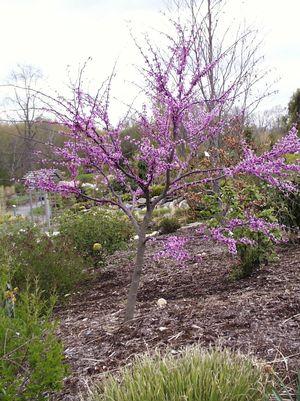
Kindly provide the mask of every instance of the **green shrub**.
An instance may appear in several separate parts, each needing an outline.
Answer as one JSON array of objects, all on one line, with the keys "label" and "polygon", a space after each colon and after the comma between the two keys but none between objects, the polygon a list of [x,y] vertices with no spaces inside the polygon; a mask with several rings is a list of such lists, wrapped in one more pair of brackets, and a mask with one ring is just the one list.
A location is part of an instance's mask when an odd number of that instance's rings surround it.
[{"label": "green shrub", "polygon": [[160,196],[162,193],[165,187],[164,186],[164,185],[159,184],[155,184],[150,187],[150,191],[151,197],[158,196]]},{"label": "green shrub", "polygon": [[[100,265],[104,263],[107,255],[124,248],[133,234],[133,229],[127,217],[122,212],[109,209],[95,207],[87,210],[75,211],[67,211],[59,219],[59,232],[72,243],[80,254],[85,257],[91,258],[96,265]],[[96,243],[102,244],[101,251],[95,251],[92,246]]]},{"label": "green shrub", "polygon": [[250,246],[251,245],[239,244],[237,246],[237,251],[239,259],[239,264],[232,266],[231,277],[234,279],[238,279],[247,277],[251,275],[255,269],[259,267],[262,263],[267,263],[273,259],[276,255],[274,245],[271,240],[261,233],[248,233],[247,237],[255,241],[256,245]]},{"label": "green shrub", "polygon": [[170,210],[168,207],[160,207],[154,210],[152,216],[153,214],[153,218],[159,218],[168,214],[170,214],[171,211]]},{"label": "green shrub", "polygon": [[7,207],[12,207],[10,206],[14,205],[18,206],[26,204],[29,202],[29,195],[27,194],[18,194],[20,195],[15,195],[8,199],[7,200]]},{"label": "green shrub", "polygon": [[178,221],[175,217],[166,217],[162,219],[159,224],[159,229],[160,233],[165,234],[173,233],[174,232],[180,228],[180,225]]},{"label": "green shrub", "polygon": [[130,193],[125,193],[121,195],[121,197],[123,201],[124,202],[128,202],[132,201],[132,197]]},{"label": "green shrub", "polygon": [[[0,306],[0,401],[22,401],[33,400],[37,401],[49,399],[48,393],[62,389],[63,380],[67,372],[67,368],[64,362],[63,351],[63,347],[56,337],[55,332],[56,324],[50,321],[52,308],[42,300],[40,291],[36,290],[32,293],[27,290],[17,298],[15,310],[15,315],[13,318],[7,315],[5,308]],[[7,294],[5,294],[1,291],[0,301],[3,306],[3,298],[7,298]]]},{"label": "green shrub", "polygon": [[169,356],[162,357],[158,354],[151,358],[147,356],[137,359],[131,367],[122,369],[120,377],[109,376],[97,386],[89,400],[94,401],[210,401],[264,401],[268,392],[267,379],[259,368],[243,356],[224,351],[204,351],[198,348],[185,350],[179,357]]},{"label": "green shrub", "polygon": [[50,297],[54,292],[60,295],[64,294],[72,290],[79,281],[83,278],[84,262],[70,241],[64,237],[50,237],[28,221],[20,218],[10,219],[0,224],[0,276],[1,274],[1,262],[4,263],[9,257],[11,269],[10,275],[12,285],[23,289],[27,282],[33,284],[38,277],[40,287],[43,292],[44,297]]},{"label": "green shrub", "polygon": [[[215,194],[211,194],[213,207],[205,211],[207,217],[211,216],[207,223],[211,227],[216,227],[223,224],[233,219],[239,219],[247,221],[249,215],[262,219],[268,223],[278,223],[275,210],[269,202],[269,188],[263,184],[259,184],[254,180],[231,181],[227,181],[221,185],[220,192],[217,199]],[[252,231],[245,225],[234,229],[227,232],[227,236],[231,236],[235,239],[245,238],[249,240],[249,244],[241,243],[237,244],[237,251],[239,263],[232,266],[231,276],[235,279],[247,277],[252,274],[255,269],[263,263],[266,263],[275,257],[275,244],[269,237],[261,232]],[[271,233],[278,241],[281,237],[280,229],[274,228]],[[211,203],[207,201],[210,195],[206,195],[203,199],[206,199],[208,205]],[[219,197],[220,203],[216,202]]]},{"label": "green shrub", "polygon": [[34,208],[33,208],[32,212],[34,216],[41,216],[45,215],[45,207],[43,206],[38,206]]},{"label": "green shrub", "polygon": [[274,189],[271,192],[269,197],[271,206],[273,207],[277,215],[280,222],[290,228],[294,228],[298,230],[300,227],[300,180],[294,183],[298,189],[297,191],[289,193],[283,193],[278,190]]}]

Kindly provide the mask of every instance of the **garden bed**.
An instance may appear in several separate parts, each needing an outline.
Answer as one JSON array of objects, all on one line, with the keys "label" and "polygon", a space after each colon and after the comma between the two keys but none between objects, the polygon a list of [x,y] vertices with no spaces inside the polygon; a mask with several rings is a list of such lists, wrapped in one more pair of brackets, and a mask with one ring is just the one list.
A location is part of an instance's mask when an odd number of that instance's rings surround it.
[{"label": "garden bed", "polygon": [[[185,345],[199,343],[204,346],[219,345],[248,352],[267,361],[267,368],[273,367],[289,385],[300,367],[300,249],[298,244],[287,244],[279,248],[279,260],[263,267],[251,277],[234,282],[230,280],[228,272],[234,261],[223,248],[198,238],[193,229],[180,230],[180,234],[190,238],[189,247],[192,255],[206,254],[200,263],[196,258],[182,267],[171,261],[154,262],[153,255],[158,249],[158,243],[149,244],[146,256],[146,266],[139,294],[135,319],[128,325],[122,325],[122,321],[130,275],[134,255],[133,251],[120,252],[112,256],[108,267],[78,289],[78,293],[70,295],[66,304],[57,308],[56,317],[61,321],[59,335],[64,343],[66,358],[71,367],[71,372],[65,383],[65,390],[57,399],[66,401],[77,400],[79,391],[84,391],[89,381],[100,379],[107,371],[117,371],[119,367],[130,362],[135,355],[158,347],[162,349],[168,347],[175,352]],[[159,298],[166,298],[167,304],[163,309],[156,304]]]}]

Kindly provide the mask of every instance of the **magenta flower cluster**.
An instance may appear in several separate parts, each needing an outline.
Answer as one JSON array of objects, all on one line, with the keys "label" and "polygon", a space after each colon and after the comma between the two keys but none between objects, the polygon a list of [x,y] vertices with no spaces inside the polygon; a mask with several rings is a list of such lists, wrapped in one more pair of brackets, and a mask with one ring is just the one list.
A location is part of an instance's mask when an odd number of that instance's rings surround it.
[{"label": "magenta flower cluster", "polygon": [[[294,128],[274,146],[272,150],[258,156],[245,144],[244,159],[234,166],[225,168],[217,165],[207,169],[197,169],[194,162],[205,151],[210,152],[211,140],[223,134],[228,127],[228,118],[222,118],[222,111],[235,92],[230,84],[220,98],[212,98],[209,107],[202,97],[199,89],[216,66],[219,60],[204,66],[195,55],[203,50],[193,42],[195,26],[183,27],[175,23],[176,34],[172,37],[168,37],[169,45],[164,51],[157,49],[148,41],[146,48],[139,48],[144,61],[143,73],[145,84],[145,90],[148,100],[140,112],[133,116],[138,135],[134,138],[122,135],[128,121],[121,120],[118,124],[112,124],[109,117],[111,79],[96,96],[92,96],[82,88],[82,81],[74,85],[70,99],[45,97],[45,107],[48,113],[52,113],[53,121],[63,127],[63,134],[68,137],[63,148],[54,148],[56,163],[46,162],[51,168],[34,172],[27,177],[27,184],[31,187],[64,195],[75,194],[91,199],[79,185],[78,175],[80,171],[88,171],[97,175],[110,194],[103,197],[92,198],[97,202],[114,205],[124,211],[132,222],[139,237],[144,239],[146,230],[155,207],[167,197],[188,186],[240,175],[253,175],[274,186],[287,190],[294,190],[292,180],[294,175],[300,172],[299,160],[293,163],[287,163],[286,154],[300,154],[300,141]],[[209,230],[212,238],[226,245],[231,253],[235,254],[237,241],[230,235],[234,228],[242,224],[247,224],[251,229],[263,232],[271,237],[271,228],[267,223],[253,217],[245,221],[232,221],[225,226]],[[184,260],[186,254],[182,249],[184,240],[171,237],[161,256],[176,256],[178,260]],[[146,201],[146,213],[142,224],[136,217],[133,211],[141,195]],[[132,205],[128,206],[114,189],[116,181],[132,196]],[[121,148],[125,138],[135,150],[134,157],[127,157]],[[150,188],[154,183],[162,183],[164,188],[160,196],[152,198]],[[240,242],[247,243],[248,239],[241,237]],[[139,168],[142,164],[144,171],[143,176]]]},{"label": "magenta flower cluster", "polygon": [[229,252],[233,255],[237,254],[237,244],[243,244],[253,246],[255,245],[255,241],[247,237],[237,236],[235,234],[235,229],[244,228],[250,230],[250,232],[261,233],[273,242],[277,243],[279,240],[274,234],[274,230],[278,231],[283,227],[276,223],[270,223],[263,219],[249,215],[244,219],[235,218],[223,223],[222,226],[211,228],[203,224],[198,230],[198,234],[203,238],[208,239],[210,238],[226,246]]}]

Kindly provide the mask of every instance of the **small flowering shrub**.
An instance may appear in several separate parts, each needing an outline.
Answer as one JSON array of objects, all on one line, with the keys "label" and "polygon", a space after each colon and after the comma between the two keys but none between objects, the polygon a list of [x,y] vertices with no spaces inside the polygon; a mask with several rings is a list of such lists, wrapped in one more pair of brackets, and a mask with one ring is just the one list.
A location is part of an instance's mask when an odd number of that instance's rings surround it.
[{"label": "small flowering shrub", "polygon": [[7,298],[7,292],[1,287],[0,292],[0,401],[49,400],[49,394],[62,388],[63,380],[67,372],[67,367],[64,362],[62,345],[55,335],[56,324],[50,320],[54,299],[51,306],[41,299],[41,292],[37,289],[30,293],[28,289],[21,293],[17,293],[14,299],[15,307],[14,316],[10,316],[2,306]]},{"label": "small flowering shrub", "polygon": [[13,286],[24,290],[26,283],[34,283],[38,277],[40,288],[45,298],[49,298],[54,292],[60,295],[67,293],[72,290],[75,286],[84,277],[84,262],[70,241],[57,235],[51,236],[43,232],[36,226],[26,220],[17,218],[8,220],[0,225],[0,277],[1,275],[2,266],[9,258],[10,262],[10,280]]},{"label": "small flowering shrub", "polygon": [[177,356],[170,355],[162,356],[158,353],[152,357],[146,356],[138,358],[129,368],[123,368],[120,377],[110,375],[96,387],[88,401],[175,401],[263,401],[267,400],[270,392],[268,385],[268,379],[259,367],[254,365],[252,361],[243,356],[226,351],[213,350],[205,351],[197,347],[185,350]]},{"label": "small flowering shrub", "polygon": [[[217,197],[214,193],[211,200],[207,200],[208,196],[204,197],[207,205],[213,205],[211,209],[206,209],[206,217],[211,216],[206,221],[206,226],[209,227],[209,235],[215,240],[222,243],[227,246],[230,253],[238,256],[238,263],[233,266],[232,275],[235,278],[241,278],[249,276],[256,267],[271,260],[275,255],[275,245],[281,238],[281,231],[276,216],[275,211],[268,203],[268,188],[251,181],[243,181],[233,183],[228,182],[221,187],[219,198],[221,203],[216,203]],[[199,231],[203,230],[203,226]]]},{"label": "small flowering shrub", "polygon": [[[62,236],[68,239],[82,256],[88,258],[97,266],[102,265],[105,261],[107,255],[124,248],[133,234],[133,230],[127,218],[121,212],[114,210],[95,207],[87,210],[85,209],[77,211],[67,211],[59,218],[59,230]],[[94,244],[100,244],[100,248],[95,249]]]}]

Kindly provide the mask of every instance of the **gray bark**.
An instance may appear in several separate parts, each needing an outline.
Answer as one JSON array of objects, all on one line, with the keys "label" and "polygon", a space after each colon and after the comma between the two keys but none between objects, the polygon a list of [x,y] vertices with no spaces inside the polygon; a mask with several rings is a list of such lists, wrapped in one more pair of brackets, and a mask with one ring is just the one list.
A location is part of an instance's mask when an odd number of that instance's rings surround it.
[{"label": "gray bark", "polygon": [[144,257],[146,244],[145,237],[145,229],[139,236],[137,247],[136,260],[134,269],[131,281],[130,287],[127,298],[127,303],[125,313],[124,321],[125,323],[133,319],[136,303],[138,290],[142,273],[144,262]]}]

